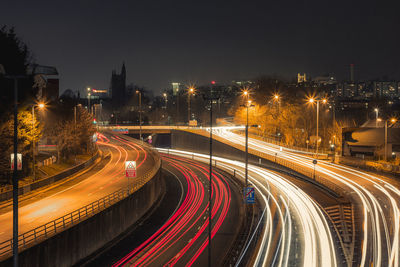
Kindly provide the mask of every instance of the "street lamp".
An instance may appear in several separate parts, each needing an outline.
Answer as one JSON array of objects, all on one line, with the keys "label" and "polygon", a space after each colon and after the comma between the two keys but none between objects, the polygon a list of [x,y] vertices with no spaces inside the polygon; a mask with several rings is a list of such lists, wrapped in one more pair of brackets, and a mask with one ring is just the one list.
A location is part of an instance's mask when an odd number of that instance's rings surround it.
[{"label": "street lamp", "polygon": [[[13,141],[14,145],[13,149],[14,155],[14,164],[12,181],[13,187],[13,244],[12,248],[13,252],[13,265],[18,267],[18,188],[17,165],[18,137],[18,80],[30,77],[26,75],[7,75],[3,66],[0,63],[0,74],[3,74],[6,79],[12,79],[14,82],[14,139]],[[48,75],[57,75],[58,73],[55,68],[45,68],[47,73],[42,73],[43,68],[38,70],[37,67],[39,65],[33,65],[28,67],[27,72],[28,75],[39,75],[43,74]]]},{"label": "street lamp", "polygon": [[251,104],[252,102],[253,101],[249,100],[249,94],[247,90],[246,90],[244,91],[243,92],[243,96],[247,97],[246,98],[245,105],[241,105],[245,107],[246,107],[246,118],[245,137],[245,179],[245,188],[247,188],[248,184],[248,129],[249,125],[248,123],[249,107],[253,107],[255,106]]},{"label": "street lamp", "polygon": [[[388,118],[385,122],[385,139],[384,156],[384,161],[387,161],[387,151],[388,153],[387,149],[388,133],[388,120],[389,122]],[[390,121],[392,124],[392,126],[395,122],[396,124],[397,119],[395,118],[391,118]]]},{"label": "street lamp", "polygon": [[326,104],[327,102],[327,100],[325,99],[320,100],[318,99],[311,98],[308,100],[312,105],[315,101],[317,104],[317,108],[316,113],[317,111],[316,117],[317,117],[316,134],[316,158],[318,158],[318,154],[319,138],[319,104],[321,100],[323,104]]},{"label": "street lamp", "polygon": [[167,106],[168,98],[166,93],[163,93],[163,96],[165,100],[165,107],[167,110]]},{"label": "street lamp", "polygon": [[[274,94],[273,101],[277,103],[277,113],[276,118],[277,120],[280,112],[280,96],[278,94]],[[277,136],[279,131],[280,133],[280,131],[279,127],[276,127],[276,134]],[[280,143],[281,139],[281,137],[279,140]]]},{"label": "street lamp", "polygon": [[[35,142],[34,137],[35,119],[35,105],[33,105],[32,108],[32,151],[33,169],[33,178],[34,182],[36,180],[35,163]],[[44,103],[40,103],[36,106],[41,110],[45,108],[45,104]]]},{"label": "street lamp", "polygon": [[378,118],[379,110],[380,109],[376,108],[374,110],[376,114],[376,129],[378,126]]},{"label": "street lamp", "polygon": [[142,114],[141,109],[142,111],[141,104],[142,95],[141,91],[137,90],[136,89],[136,94],[140,95],[139,96],[139,121],[140,131],[139,129],[140,133],[139,131],[140,135],[139,135],[141,142],[142,140],[142,119],[141,115],[142,117],[141,112]]},{"label": "street lamp", "polygon": [[91,108],[90,104],[91,94],[91,88],[89,87],[87,88],[88,94],[88,109],[90,115],[91,113]]},{"label": "street lamp", "polygon": [[195,93],[194,92],[194,88],[192,87],[191,86],[188,90],[188,124],[189,126],[191,115],[191,105],[190,107],[191,101],[190,103],[191,98],[191,94]]}]

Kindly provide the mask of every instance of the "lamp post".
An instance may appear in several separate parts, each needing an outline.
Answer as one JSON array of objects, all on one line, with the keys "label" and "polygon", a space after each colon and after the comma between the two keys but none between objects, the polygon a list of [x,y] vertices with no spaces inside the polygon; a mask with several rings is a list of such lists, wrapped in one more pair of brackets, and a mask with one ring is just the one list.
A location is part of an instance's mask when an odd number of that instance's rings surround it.
[{"label": "lamp post", "polygon": [[165,109],[167,109],[167,105],[168,101],[167,93],[163,93],[163,95],[165,102]]},{"label": "lamp post", "polygon": [[[384,161],[387,161],[387,156],[388,152],[387,150],[388,134],[388,120],[386,120],[385,123],[385,139],[384,156]],[[393,126],[394,122],[395,124],[397,120],[395,118],[391,118],[390,121],[392,124]]]},{"label": "lamp post", "polygon": [[[319,104],[321,100],[316,99],[312,98],[310,98],[309,101],[309,103],[313,103],[316,102],[317,104],[317,110],[316,119],[317,117],[316,126],[316,158],[318,158],[318,154],[319,138]],[[327,103],[327,101],[326,99],[322,99],[322,103],[325,104]]]},{"label": "lamp post", "polygon": [[194,88],[192,87],[191,86],[188,90],[188,124],[189,126],[191,115],[191,105],[190,107],[191,101],[191,94],[195,93],[194,92]]},{"label": "lamp post", "polygon": [[[275,94],[273,99],[275,103],[276,101],[277,105],[277,113],[276,118],[277,120],[280,112],[280,96],[277,94]],[[280,133],[280,130],[277,126],[276,128],[276,137],[278,134],[278,129]],[[281,138],[280,134],[279,137],[279,143],[280,145]]]},{"label": "lamp post", "polygon": [[219,99],[219,95],[213,90],[216,82],[212,80],[210,90],[210,95],[204,95],[204,100],[209,100],[210,106],[210,135],[209,152],[210,156],[209,171],[209,188],[208,215],[208,224],[209,222],[208,229],[208,266],[211,266],[211,262],[212,256],[211,258],[212,246],[211,230],[212,226],[212,142],[212,135],[213,137],[212,131],[213,105],[213,101]]},{"label": "lamp post", "polygon": [[137,90],[136,89],[136,94],[140,95],[139,96],[139,135],[141,142],[142,140],[142,114],[141,116],[142,110],[141,103],[142,95],[141,91]]},{"label": "lamp post", "polygon": [[379,110],[380,109],[376,108],[374,110],[376,114],[376,121],[375,125],[376,123],[376,128],[378,128],[378,120],[379,116],[378,118]]},{"label": "lamp post", "polygon": [[[34,137],[35,119],[35,105],[33,105],[32,108],[32,149],[33,171],[33,178],[34,182],[36,180],[35,163],[35,142]],[[36,106],[40,109],[42,109],[46,106],[45,105],[44,103],[40,103]]]},{"label": "lamp post", "polygon": [[88,111],[90,115],[91,113],[90,99],[91,97],[91,88],[89,87],[87,88],[88,94]]},{"label": "lamp post", "polygon": [[[6,79],[12,79],[14,82],[14,136],[13,140],[14,144],[13,150],[14,154],[13,161],[14,162],[13,171],[12,181],[13,187],[13,239],[12,243],[13,257],[13,266],[18,266],[18,187],[17,166],[18,136],[18,80],[30,77],[26,75],[6,75],[6,73],[3,65],[0,63],[0,74],[3,74]],[[27,74],[32,75],[37,75],[44,74],[37,71],[37,65],[34,65],[27,69]],[[59,74],[55,68],[46,68],[46,75],[54,75]]]},{"label": "lamp post", "polygon": [[245,186],[247,189],[248,183],[248,127],[249,127],[248,123],[249,107],[253,107],[254,105],[251,104],[251,100],[249,100],[249,93],[246,89],[244,92],[243,90],[243,95],[246,99],[245,105],[241,105],[245,107],[246,107],[246,118],[245,137]]}]

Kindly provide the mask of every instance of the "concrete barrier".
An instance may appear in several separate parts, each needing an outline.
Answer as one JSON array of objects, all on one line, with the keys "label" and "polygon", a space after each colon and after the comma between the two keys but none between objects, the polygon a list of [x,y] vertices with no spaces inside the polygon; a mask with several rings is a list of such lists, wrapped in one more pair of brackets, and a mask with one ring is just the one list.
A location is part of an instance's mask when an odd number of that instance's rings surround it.
[{"label": "concrete barrier", "polygon": [[[47,239],[40,243],[21,252],[19,258],[19,266],[55,266],[59,267],[66,266],[72,266],[102,247],[125,231],[147,212],[149,211],[161,196],[165,188],[160,169],[154,177],[133,194],[102,211],[74,226]],[[12,266],[12,257],[0,263],[0,266]]]}]

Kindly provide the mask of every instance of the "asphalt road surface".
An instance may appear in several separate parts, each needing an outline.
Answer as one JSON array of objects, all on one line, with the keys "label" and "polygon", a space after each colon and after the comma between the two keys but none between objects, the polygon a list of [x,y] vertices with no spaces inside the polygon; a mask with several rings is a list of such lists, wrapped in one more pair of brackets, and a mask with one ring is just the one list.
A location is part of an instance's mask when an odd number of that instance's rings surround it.
[{"label": "asphalt road surface", "polygon": [[[159,207],[154,210],[152,215],[113,245],[87,265],[91,266],[102,266],[106,265],[121,266],[208,266],[208,198],[209,172],[208,165],[184,158],[163,154],[163,170],[166,175],[166,186],[167,192]],[[231,183],[230,179],[217,170],[213,170],[212,211],[212,266],[221,266],[237,236],[240,225],[241,202],[239,188]]]},{"label": "asphalt road surface", "polygon": [[[246,247],[252,248],[253,241],[257,243],[256,250],[249,249],[249,251],[245,248],[241,253],[236,266],[316,266],[338,266],[342,261],[330,225],[326,216],[320,205],[310,197],[302,190],[283,175],[249,164],[249,181],[256,191],[256,196],[263,206],[262,213],[247,242]],[[234,173],[239,179],[244,179],[244,163],[219,157],[213,157],[217,162],[218,167],[228,172]],[[209,156],[201,154],[171,149],[167,150],[159,149],[160,152],[167,152],[171,154],[184,156],[205,162],[209,161]],[[248,254],[253,255],[250,261],[242,260]]]},{"label": "asphalt road surface", "polygon": [[[333,183],[343,190],[344,194],[355,204],[355,220],[357,228],[355,239],[352,246],[347,247],[347,260],[349,264],[353,264],[353,260],[358,266],[400,266],[400,190],[399,181],[345,166],[331,163],[320,159],[316,167],[317,174]],[[312,171],[313,167],[312,158],[303,154],[303,152],[286,149],[278,146],[255,139],[249,138],[249,148],[287,160],[299,167]],[[244,144],[244,137],[222,128],[215,131],[215,134],[225,139],[227,143]]]},{"label": "asphalt road surface", "polygon": [[[120,189],[127,187],[127,179],[124,175],[124,162],[127,160],[137,160],[137,175],[140,176],[149,171],[156,161],[150,153],[137,144],[132,142],[128,143],[118,136],[110,134],[100,134],[98,144],[100,149],[106,154],[110,153],[110,161],[102,168],[85,174],[85,179],[78,177],[74,178],[79,182],[53,188],[24,200],[20,205],[19,210],[19,234],[23,233],[69,213]],[[3,205],[4,207],[0,209],[0,243],[12,238],[12,212],[9,205]]]}]

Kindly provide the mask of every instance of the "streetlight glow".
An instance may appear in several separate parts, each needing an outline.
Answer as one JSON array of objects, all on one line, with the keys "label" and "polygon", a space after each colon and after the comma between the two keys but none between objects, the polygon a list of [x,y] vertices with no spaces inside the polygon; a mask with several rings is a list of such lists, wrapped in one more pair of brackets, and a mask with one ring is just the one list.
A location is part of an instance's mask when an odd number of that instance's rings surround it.
[{"label": "streetlight glow", "polygon": [[246,90],[244,90],[243,93],[244,96],[247,96],[248,95],[248,91]]},{"label": "streetlight glow", "polygon": [[45,106],[45,104],[43,103],[39,103],[38,105],[39,109],[43,109]]},{"label": "streetlight glow", "polygon": [[279,95],[275,94],[274,97],[275,100],[278,100],[279,99]]},{"label": "streetlight glow", "polygon": [[328,100],[324,99],[322,101],[324,104],[328,102],[326,101]]},{"label": "streetlight glow", "polygon": [[391,120],[389,120],[393,123],[396,123],[397,119],[396,121],[396,118],[391,118]]},{"label": "streetlight glow", "polygon": [[314,103],[315,99],[314,98],[310,98],[309,101],[310,103]]}]

